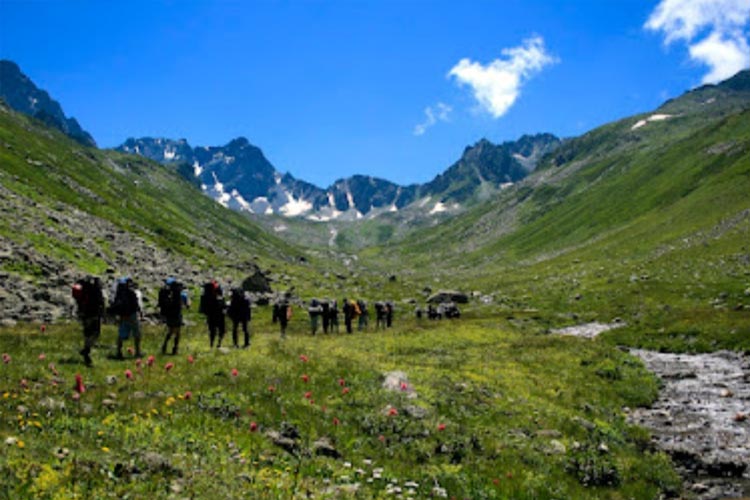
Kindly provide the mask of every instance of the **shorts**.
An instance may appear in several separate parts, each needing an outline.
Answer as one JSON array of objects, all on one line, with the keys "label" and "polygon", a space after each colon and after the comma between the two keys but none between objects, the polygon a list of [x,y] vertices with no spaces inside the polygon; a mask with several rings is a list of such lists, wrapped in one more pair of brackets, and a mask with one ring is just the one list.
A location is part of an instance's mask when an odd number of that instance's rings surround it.
[{"label": "shorts", "polygon": [[118,332],[118,336],[120,340],[127,340],[132,335],[134,339],[140,339],[140,331],[137,312],[126,318],[122,318],[119,325]]}]

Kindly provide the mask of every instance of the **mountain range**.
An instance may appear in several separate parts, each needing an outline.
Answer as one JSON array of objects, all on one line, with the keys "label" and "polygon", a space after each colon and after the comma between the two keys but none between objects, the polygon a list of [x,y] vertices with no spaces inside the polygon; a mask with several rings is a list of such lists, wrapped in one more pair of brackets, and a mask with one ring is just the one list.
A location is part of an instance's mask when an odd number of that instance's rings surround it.
[{"label": "mountain range", "polygon": [[298,216],[317,221],[353,220],[401,210],[411,205],[422,208],[424,213],[433,214],[448,211],[457,212],[464,206],[500,190],[525,177],[542,157],[556,148],[562,141],[550,134],[538,134],[498,145],[484,139],[465,149],[462,157],[444,172],[427,183],[401,186],[387,180],[365,175],[354,175],[337,181],[327,188],[322,188],[278,171],[266,158],[260,149],[243,137],[236,138],[223,146],[191,147],[186,139],[147,138],[129,139],[117,149],[123,152],[140,155],[164,164],[175,164],[187,178],[197,181],[203,192],[227,207],[256,214]]}]

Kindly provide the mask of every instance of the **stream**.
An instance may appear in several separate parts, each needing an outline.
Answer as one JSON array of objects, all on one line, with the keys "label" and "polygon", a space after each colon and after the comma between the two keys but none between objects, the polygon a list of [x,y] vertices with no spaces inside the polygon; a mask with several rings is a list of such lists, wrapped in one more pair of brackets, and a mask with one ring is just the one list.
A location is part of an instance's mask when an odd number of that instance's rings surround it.
[{"label": "stream", "polygon": [[[750,497],[750,357],[735,352],[725,351],[703,354],[673,354],[634,349],[629,352],[640,358],[648,369],[659,377],[662,385],[658,398],[651,407],[631,409],[628,414],[628,421],[651,430],[654,445],[670,455],[684,482],[685,491],[689,498],[704,500],[744,498]],[[616,323],[610,325],[592,324],[552,331],[557,334],[577,336],[590,339],[605,331],[623,325]]]}]

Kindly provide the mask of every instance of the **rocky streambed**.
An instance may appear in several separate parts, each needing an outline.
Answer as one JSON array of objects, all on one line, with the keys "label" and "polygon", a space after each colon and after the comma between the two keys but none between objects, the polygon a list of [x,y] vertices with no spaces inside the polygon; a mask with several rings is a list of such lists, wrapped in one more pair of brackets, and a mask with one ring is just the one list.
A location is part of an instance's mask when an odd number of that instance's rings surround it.
[{"label": "rocky streambed", "polygon": [[[656,446],[670,455],[684,480],[685,491],[689,497],[699,500],[750,498],[750,356],[728,351],[702,354],[675,354],[633,349],[630,353],[640,358],[649,370],[660,378],[662,385],[657,401],[650,407],[629,411],[628,420],[650,430]],[[592,339],[604,332],[625,325],[616,321],[610,324],[595,323],[554,330],[554,334],[574,336]]]},{"label": "rocky streambed", "polygon": [[629,414],[630,421],[651,430],[655,444],[670,455],[684,479],[686,491],[693,497],[701,500],[746,497],[750,495],[750,357],[727,351],[695,355],[663,353],[634,349],[631,353],[642,359],[646,366],[660,378],[663,384],[658,400],[649,408],[637,408]]}]

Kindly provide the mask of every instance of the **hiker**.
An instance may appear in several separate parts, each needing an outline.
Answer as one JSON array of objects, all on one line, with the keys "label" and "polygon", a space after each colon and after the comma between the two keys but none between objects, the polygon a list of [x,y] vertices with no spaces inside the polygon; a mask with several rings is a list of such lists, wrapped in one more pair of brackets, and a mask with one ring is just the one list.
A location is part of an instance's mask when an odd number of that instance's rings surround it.
[{"label": "hiker", "polygon": [[182,309],[188,305],[187,299],[187,295],[182,284],[173,277],[169,277],[164,281],[164,286],[160,289],[158,297],[158,304],[161,316],[167,328],[167,333],[162,345],[161,350],[162,354],[166,354],[169,341],[174,336],[174,344],[172,350],[172,355],[176,355],[178,351],[181,329],[183,322]]},{"label": "hiker", "polygon": [[224,302],[223,291],[221,287],[214,279],[203,285],[203,292],[201,296],[200,303],[199,312],[205,315],[206,317],[210,340],[210,347],[213,348],[215,340],[217,342],[217,348],[220,348],[225,332],[225,321],[224,314],[226,306]]},{"label": "hiker", "polygon": [[323,311],[323,309],[318,300],[319,299],[312,299],[309,307],[308,308],[308,312],[310,319],[311,331],[312,335],[316,335],[319,321],[321,315]]},{"label": "hiker", "polygon": [[352,334],[352,323],[353,309],[350,301],[345,297],[343,300],[343,304],[342,308],[344,316],[345,328],[347,333]]},{"label": "hiker", "polygon": [[358,323],[358,330],[361,331],[366,330],[369,322],[369,312],[367,308],[367,302],[362,299],[357,300],[357,305],[360,312]]},{"label": "hiker", "polygon": [[381,329],[379,328],[386,329],[386,318],[387,314],[385,302],[379,301],[375,303],[376,319],[376,329]]},{"label": "hiker", "polygon": [[331,333],[335,332],[339,334],[339,313],[337,301],[335,299],[331,301],[329,311],[329,325]]},{"label": "hiker", "polygon": [[92,361],[90,357],[90,353],[101,333],[101,324],[104,311],[104,298],[100,281],[98,277],[89,276],[79,280],[72,286],[72,295],[76,302],[77,308],[77,314],[82,325],[84,340],[84,347],[79,351],[83,358],[86,366],[92,366]]},{"label": "hiker", "polygon": [[321,307],[322,311],[321,314],[323,331],[326,335],[329,331],[330,323],[330,307],[331,305],[329,299],[326,299],[321,302]]},{"label": "hiker", "polygon": [[389,328],[392,326],[393,317],[394,311],[394,305],[392,301],[387,301],[386,304],[386,327]]},{"label": "hiker", "polygon": [[281,339],[286,339],[286,330],[288,323],[292,316],[292,309],[288,302],[287,296],[286,294],[274,303],[273,310],[273,322],[279,321],[280,329]]},{"label": "hiker", "polygon": [[241,324],[244,335],[244,341],[243,348],[248,348],[250,345],[250,336],[248,324],[251,320],[251,304],[250,299],[246,293],[242,288],[235,288],[232,292],[230,303],[227,314],[232,321],[232,332],[233,346],[239,349],[238,338],[238,328]]},{"label": "hiker", "polygon": [[133,336],[135,347],[135,357],[138,358],[142,357],[141,348],[141,335],[139,321],[139,316],[143,313],[135,289],[135,282],[129,277],[123,277],[117,283],[114,298],[110,307],[110,312],[118,318],[118,331],[116,359],[125,359],[122,352],[123,342]]}]

